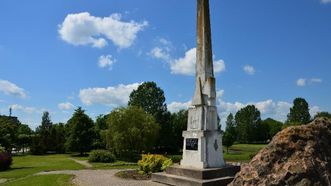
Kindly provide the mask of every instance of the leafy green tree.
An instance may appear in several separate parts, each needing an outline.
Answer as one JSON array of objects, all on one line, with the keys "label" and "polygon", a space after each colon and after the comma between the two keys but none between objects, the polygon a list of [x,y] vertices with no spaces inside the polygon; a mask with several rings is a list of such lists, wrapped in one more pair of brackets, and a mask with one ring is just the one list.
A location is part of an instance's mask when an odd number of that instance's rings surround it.
[{"label": "leafy green tree", "polygon": [[235,136],[230,132],[229,131],[225,131],[223,135],[222,142],[225,147],[226,147],[227,151],[228,154],[228,151],[229,147],[230,147],[234,144],[235,140]]},{"label": "leafy green tree", "polygon": [[137,89],[132,91],[130,95],[128,105],[131,106],[136,106],[141,107],[148,113],[154,116],[154,117],[158,114],[167,111],[167,106],[166,108],[164,92],[160,87],[159,88],[155,82],[144,82],[144,83],[140,85]]},{"label": "leafy green tree", "polygon": [[290,108],[290,112],[287,116],[287,123],[293,123],[306,124],[310,122],[311,118],[309,111],[309,106],[306,100],[302,98],[295,98],[293,102],[293,106],[294,107]]},{"label": "leafy green tree", "polygon": [[41,124],[36,130],[36,134],[37,136],[32,140],[33,142],[32,143],[34,147],[32,147],[32,153],[37,154],[44,154],[49,151],[53,151],[53,149],[54,145],[53,140],[50,134],[51,134],[52,123],[50,117],[49,113],[50,112],[46,111],[44,112],[43,112]]},{"label": "leafy green tree", "polygon": [[223,145],[227,148],[227,153],[230,146],[231,147],[234,143],[236,139],[236,132],[235,121],[232,113],[230,113],[227,118],[226,125],[226,129],[224,135],[223,133],[223,137],[222,141]]},{"label": "leafy green tree", "polygon": [[183,147],[183,141],[182,132],[187,129],[188,115],[188,110],[180,110],[179,112],[171,114],[171,120],[172,132],[167,134],[168,135],[168,139],[172,144],[173,149],[172,150],[173,153],[179,153],[180,151]]},{"label": "leafy green tree", "polygon": [[16,144],[17,144],[17,149],[23,150],[22,151],[24,155],[26,148],[31,146],[32,139],[33,133],[33,132],[29,126],[24,124],[20,124],[18,128],[18,136]]},{"label": "leafy green tree", "polygon": [[230,113],[227,118],[226,123],[226,131],[230,132],[233,136],[236,136],[236,123],[234,119],[234,117],[232,113]]},{"label": "leafy green tree", "polygon": [[15,117],[5,116],[0,116],[0,145],[4,147],[6,151],[11,152],[12,148],[14,148],[16,143],[17,143],[18,133],[18,129],[21,124],[19,120]]},{"label": "leafy green tree", "polygon": [[258,137],[258,135],[257,131],[260,126],[261,122],[260,111],[253,105],[248,105],[237,112],[235,116],[235,120],[237,128],[237,136],[239,141],[243,143],[252,142],[257,141]]},{"label": "leafy green tree", "polygon": [[107,120],[108,115],[99,115],[96,120],[95,130],[96,136],[95,140],[93,144],[93,148],[96,149],[105,149],[106,147],[106,141],[107,133],[108,129]]},{"label": "leafy green tree", "polygon": [[314,119],[321,117],[330,118],[331,120],[331,114],[328,112],[318,112],[314,117]]},{"label": "leafy green tree", "polygon": [[53,124],[51,129],[50,136],[51,136],[53,141],[52,144],[54,145],[52,149],[54,151],[57,153],[63,153],[65,152],[65,148],[66,136],[65,127],[63,123],[59,123],[57,124]]},{"label": "leafy green tree", "polygon": [[275,120],[271,118],[268,118],[262,121],[262,125],[266,126],[268,130],[267,136],[268,137],[266,138],[271,140],[273,137],[274,136],[280,131],[281,131],[283,127],[283,123],[279,121]]},{"label": "leafy green tree", "polygon": [[67,123],[68,127],[68,135],[67,139],[66,144],[65,144],[68,151],[75,152],[79,152],[81,156],[82,155],[86,152],[90,150],[91,150],[95,135],[94,127],[94,123],[93,121],[85,112],[81,107],[78,107],[75,111],[72,117],[69,119]]},{"label": "leafy green tree", "polygon": [[155,82],[145,82],[130,94],[130,98],[128,104],[130,106],[135,106],[143,108],[145,112],[146,112],[152,115],[160,126],[160,134],[157,140],[158,145],[155,149],[159,152],[164,152],[171,151],[173,144],[169,138],[168,134],[172,132],[171,119],[171,113],[167,111],[167,107],[165,103],[165,99],[164,92]]},{"label": "leafy green tree", "polygon": [[147,113],[140,107],[130,106],[126,108],[120,108],[113,110],[107,118],[107,122],[109,126],[109,137],[107,142],[112,151],[121,157],[122,157],[128,154],[132,154],[145,152],[149,152],[155,144],[156,139],[158,135],[159,127],[155,120],[153,116]]}]

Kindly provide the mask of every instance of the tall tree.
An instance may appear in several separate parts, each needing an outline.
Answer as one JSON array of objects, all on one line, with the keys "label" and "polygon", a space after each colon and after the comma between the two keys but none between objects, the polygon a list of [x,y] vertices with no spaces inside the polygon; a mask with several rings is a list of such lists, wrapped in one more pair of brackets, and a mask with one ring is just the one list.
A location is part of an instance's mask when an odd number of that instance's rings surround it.
[{"label": "tall tree", "polygon": [[179,112],[171,114],[171,118],[172,132],[167,134],[168,135],[168,139],[173,148],[173,153],[179,153],[180,151],[183,147],[183,141],[182,132],[187,129],[188,115],[188,110],[180,110]]},{"label": "tall tree", "polygon": [[309,111],[309,106],[306,100],[302,98],[295,98],[293,102],[293,107],[290,108],[290,112],[287,116],[287,123],[291,123],[306,124],[311,120],[311,117]]},{"label": "tall tree", "polygon": [[73,115],[68,121],[67,123],[68,127],[68,137],[66,143],[67,150],[71,151],[72,152],[79,152],[81,156],[82,155],[86,152],[90,150],[91,150],[95,135],[94,127],[94,123],[92,119],[89,117],[81,107],[78,107],[75,111]]},{"label": "tall tree", "polygon": [[1,116],[0,114],[0,145],[4,147],[6,151],[11,152],[12,148],[14,148],[17,141],[18,135],[18,129],[21,124],[19,120],[15,117],[5,116]]},{"label": "tall tree", "polygon": [[239,141],[247,143],[248,142],[252,142],[257,141],[259,133],[258,135],[257,131],[258,127],[260,127],[261,122],[260,111],[253,105],[248,105],[237,112],[235,116],[235,120],[237,128],[237,136]]},{"label": "tall tree", "polygon": [[273,137],[275,135],[280,131],[282,130],[283,124],[282,122],[275,120],[271,118],[268,118],[262,121],[262,125],[266,127],[268,129],[267,138],[271,140]]},{"label": "tall tree", "polygon": [[227,118],[226,125],[226,129],[223,135],[223,140],[222,142],[225,147],[227,147],[227,153],[230,146],[231,147],[234,143],[236,139],[235,140],[236,134],[235,121],[232,113],[230,113]]},{"label": "tall tree", "polygon": [[39,137],[39,139],[36,139],[35,144],[36,145],[38,145],[34,148],[33,148],[34,150],[38,149],[38,154],[43,154],[47,152],[48,151],[53,151],[54,143],[52,142],[54,142],[50,134],[51,134],[52,122],[48,111],[44,111],[46,112],[43,112],[41,124],[36,130],[36,132]]},{"label": "tall tree", "polygon": [[128,155],[139,154],[143,152],[149,152],[155,144],[155,141],[159,131],[159,127],[155,120],[153,116],[145,112],[141,107],[130,106],[126,108],[119,108],[112,111],[107,119],[109,126],[109,137],[107,142],[112,151],[121,157]]},{"label": "tall tree", "polygon": [[156,147],[157,151],[166,152],[170,150],[173,145],[169,140],[168,134],[172,132],[171,119],[171,113],[167,111],[167,107],[165,103],[165,99],[164,92],[155,82],[145,82],[130,94],[130,98],[128,104],[130,106],[135,106],[143,108],[144,111],[152,115],[160,126],[160,134],[157,141],[158,146]]},{"label": "tall tree", "polygon": [[165,102],[164,92],[160,87],[159,88],[155,82],[144,82],[144,83],[140,85],[137,89],[132,91],[129,97],[129,100],[128,105],[131,106],[136,106],[141,107],[148,113],[154,116],[158,115],[157,114],[165,112],[167,109]]}]

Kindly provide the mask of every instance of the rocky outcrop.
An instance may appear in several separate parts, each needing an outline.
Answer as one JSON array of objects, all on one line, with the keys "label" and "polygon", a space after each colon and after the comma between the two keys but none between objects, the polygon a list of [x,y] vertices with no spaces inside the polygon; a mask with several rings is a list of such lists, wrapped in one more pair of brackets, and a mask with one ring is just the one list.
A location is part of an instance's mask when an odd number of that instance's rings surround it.
[{"label": "rocky outcrop", "polygon": [[281,186],[285,185],[308,186],[326,186],[331,185],[331,120],[324,118],[318,118],[310,124],[286,128],[276,135],[268,146],[260,151],[248,164],[242,165],[241,170],[235,177],[234,181],[229,184],[235,186],[248,185],[277,185]]}]

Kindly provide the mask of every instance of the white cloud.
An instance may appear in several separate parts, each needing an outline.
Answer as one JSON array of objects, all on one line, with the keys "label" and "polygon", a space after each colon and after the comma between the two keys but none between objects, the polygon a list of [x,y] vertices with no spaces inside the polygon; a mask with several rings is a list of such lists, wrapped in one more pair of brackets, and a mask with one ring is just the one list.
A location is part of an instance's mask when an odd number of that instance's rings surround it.
[{"label": "white cloud", "polygon": [[320,2],[324,4],[331,3],[331,0],[321,0],[322,1]]},{"label": "white cloud", "polygon": [[175,113],[179,111],[184,109],[188,109],[191,105],[191,101],[187,101],[189,102],[171,102],[171,103],[167,105],[168,110],[173,113]]},{"label": "white cloud", "polygon": [[129,96],[132,91],[136,89],[141,84],[139,83],[135,83],[126,85],[121,84],[119,85],[114,87],[100,88],[93,88],[81,89],[79,95],[79,96],[81,100],[85,105],[100,104],[112,106],[116,107],[117,106],[122,106],[126,105],[129,99]]},{"label": "white cloud", "polygon": [[40,109],[38,109],[34,107],[28,107],[17,104],[13,104],[13,105],[8,106],[11,108],[12,108],[13,111],[19,111],[30,114],[33,113],[42,113],[42,110]]},{"label": "white cloud", "polygon": [[317,113],[323,111],[317,106],[312,106],[309,111],[311,116],[314,117]]},{"label": "white cloud", "polygon": [[65,103],[60,103],[58,104],[58,108],[61,110],[70,110],[74,108],[74,105],[72,103],[68,102],[63,102]]},{"label": "white cloud", "polygon": [[250,75],[254,75],[255,73],[255,68],[253,66],[249,65],[245,65],[243,68],[244,72]]},{"label": "white cloud", "polygon": [[99,58],[98,62],[98,66],[101,68],[107,68],[107,66],[110,70],[112,67],[112,65],[116,62],[116,58],[115,60],[111,55],[101,55]]},{"label": "white cloud", "polygon": [[306,79],[302,78],[299,78],[296,82],[297,86],[301,86],[302,87],[306,85]]},{"label": "white cloud", "polygon": [[15,84],[6,80],[1,80],[0,78],[0,92],[2,92],[7,95],[11,95],[16,96],[21,98],[25,98],[27,97],[26,93],[24,89],[19,87]]},{"label": "white cloud", "polygon": [[190,75],[194,75],[195,71],[196,55],[196,48],[192,48],[186,52],[184,57],[180,58],[175,60],[170,63],[171,73],[175,74]]},{"label": "white cloud", "polygon": [[[192,48],[186,52],[185,53],[184,57],[177,59],[171,61],[170,63],[171,73],[176,74],[189,75],[193,75],[195,74],[196,54],[196,48]],[[225,71],[225,64],[223,60],[217,60],[215,61],[214,62],[214,72],[217,73]]]},{"label": "white cloud", "polygon": [[157,59],[160,59],[165,61],[169,61],[170,59],[170,55],[168,50],[163,48],[157,47],[156,47],[152,49],[151,50],[148,54],[153,57]]},{"label": "white cloud", "polygon": [[322,83],[322,79],[318,78],[311,78],[310,81],[312,83]]},{"label": "white cloud", "polygon": [[94,47],[101,48],[105,47],[108,43],[106,39],[112,41],[114,45],[118,46],[120,48],[127,48],[131,46],[135,40],[137,36],[137,34],[141,31],[148,25],[147,21],[140,23],[133,21],[126,22],[121,20],[121,14],[112,14],[108,17],[96,17],[91,15],[87,12],[81,12],[83,13],[72,14],[68,14],[64,20],[62,24],[59,25],[59,29],[58,31],[62,39],[67,42],[74,45],[91,45]]},{"label": "white cloud", "polygon": [[323,80],[320,78],[309,78],[311,79],[305,78],[300,78],[296,81],[296,85],[298,86],[302,86],[301,87],[308,85],[307,84],[311,85],[313,84],[322,83]]},{"label": "white cloud", "polygon": [[224,95],[224,90],[218,90],[216,93],[217,98],[219,99],[223,97]]}]

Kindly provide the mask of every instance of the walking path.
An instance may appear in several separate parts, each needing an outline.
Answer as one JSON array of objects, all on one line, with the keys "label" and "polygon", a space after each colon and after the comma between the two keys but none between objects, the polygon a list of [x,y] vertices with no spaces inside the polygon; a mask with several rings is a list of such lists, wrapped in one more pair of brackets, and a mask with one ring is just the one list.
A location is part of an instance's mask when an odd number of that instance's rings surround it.
[{"label": "walking path", "polygon": [[83,165],[84,167],[89,169],[93,167],[93,165],[92,165],[86,160],[80,160],[72,158],[69,158],[69,159],[74,161],[79,164]]},{"label": "walking path", "polygon": [[6,179],[4,179],[0,178],[0,184],[4,183],[8,180]]},{"label": "walking path", "polygon": [[87,170],[68,170],[58,171],[42,172],[35,174],[38,175],[59,174],[66,174],[75,175],[74,180],[73,178],[73,183],[80,186],[134,186],[164,186],[163,184],[159,184],[151,181],[143,181],[124,179],[119,178],[114,175],[119,171],[121,171],[124,169],[118,170],[114,169],[108,170],[91,170],[85,169]]}]

